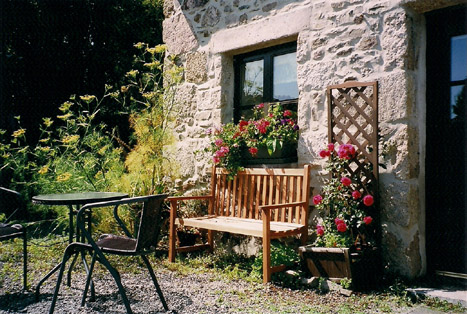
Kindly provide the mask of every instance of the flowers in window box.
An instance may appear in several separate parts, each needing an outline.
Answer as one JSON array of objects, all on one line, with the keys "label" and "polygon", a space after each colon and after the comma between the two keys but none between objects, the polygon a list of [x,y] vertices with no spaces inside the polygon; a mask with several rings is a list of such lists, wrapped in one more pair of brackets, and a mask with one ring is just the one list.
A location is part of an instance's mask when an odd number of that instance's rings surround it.
[{"label": "flowers in window box", "polygon": [[211,154],[213,163],[227,169],[232,176],[242,169],[245,161],[242,157],[245,151],[252,156],[256,156],[260,147],[266,147],[269,155],[284,147],[284,144],[297,144],[299,128],[296,119],[296,113],[290,110],[284,110],[280,104],[275,104],[270,106],[268,111],[266,112],[264,104],[259,104],[254,107],[252,117],[249,119],[242,118],[238,123],[229,123],[208,132],[211,137],[211,141],[209,147],[205,150]]},{"label": "flowers in window box", "polygon": [[325,169],[329,172],[330,177],[324,180],[321,193],[313,196],[313,202],[318,210],[321,217],[321,221],[316,227],[316,237],[315,246],[328,247],[353,247],[359,249],[363,246],[373,245],[373,237],[375,229],[373,219],[369,213],[374,205],[374,197],[368,191],[367,187],[358,183],[362,181],[359,175],[353,174],[349,171],[349,163],[356,158],[356,151],[354,146],[349,144],[340,145],[336,152],[334,143],[329,143],[327,147],[318,153],[323,158],[327,158]]}]

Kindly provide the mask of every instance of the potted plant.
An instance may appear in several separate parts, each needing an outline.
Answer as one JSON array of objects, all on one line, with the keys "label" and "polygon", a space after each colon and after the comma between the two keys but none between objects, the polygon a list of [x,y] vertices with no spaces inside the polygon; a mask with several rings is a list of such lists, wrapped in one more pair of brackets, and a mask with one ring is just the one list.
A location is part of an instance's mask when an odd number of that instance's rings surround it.
[{"label": "potted plant", "polygon": [[328,172],[329,176],[324,182],[321,193],[313,196],[313,202],[319,214],[320,218],[315,230],[316,239],[312,245],[301,247],[300,250],[306,266],[313,276],[318,277],[341,278],[350,278],[354,287],[358,289],[369,287],[371,278],[376,272],[376,268],[370,271],[371,268],[378,264],[376,251],[375,238],[376,230],[374,220],[370,213],[374,211],[374,196],[362,177],[362,172],[350,172],[350,162],[357,158],[355,146],[348,144],[343,144],[336,150],[335,145],[331,143],[324,149],[320,151],[320,156],[327,159],[325,168]]},{"label": "potted plant", "polygon": [[269,106],[267,111],[265,104],[259,104],[254,107],[252,117],[248,119],[243,118],[237,123],[231,122],[213,130],[207,131],[211,137],[211,142],[206,151],[211,154],[213,163],[227,169],[230,173],[234,175],[246,165],[249,164],[262,163],[271,156],[280,158],[284,156],[277,153],[282,151],[288,159],[296,157],[296,146],[298,139],[298,134],[299,128],[296,121],[296,113],[290,110],[285,110],[280,104],[276,104]]}]

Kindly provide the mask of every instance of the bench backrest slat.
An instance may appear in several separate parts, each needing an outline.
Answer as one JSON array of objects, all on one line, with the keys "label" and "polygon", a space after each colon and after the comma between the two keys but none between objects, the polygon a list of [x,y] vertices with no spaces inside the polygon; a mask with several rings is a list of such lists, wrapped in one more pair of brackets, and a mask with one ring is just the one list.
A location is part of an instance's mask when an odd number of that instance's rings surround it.
[{"label": "bench backrest slat", "polygon": [[213,168],[212,185],[212,194],[214,198],[214,208],[210,209],[210,213],[221,216],[227,216],[252,219],[262,219],[261,216],[260,206],[298,202],[305,202],[306,206],[293,206],[285,207],[275,211],[271,217],[272,221],[277,221],[307,225],[307,216],[309,192],[309,167],[308,165],[301,169],[293,169],[283,168],[279,169],[255,168],[248,168],[238,173],[232,180],[228,180],[228,173],[222,168]]}]

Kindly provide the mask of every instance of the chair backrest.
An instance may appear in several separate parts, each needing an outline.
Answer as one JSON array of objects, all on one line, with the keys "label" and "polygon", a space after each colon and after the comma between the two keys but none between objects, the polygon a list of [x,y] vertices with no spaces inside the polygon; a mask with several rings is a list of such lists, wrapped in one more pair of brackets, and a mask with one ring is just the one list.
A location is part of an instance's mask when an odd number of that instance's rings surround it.
[{"label": "chair backrest", "polygon": [[310,167],[307,165],[302,168],[247,168],[243,171],[238,172],[233,180],[228,180],[228,173],[225,169],[219,168],[213,168],[214,175],[212,181],[212,194],[214,197],[214,207],[211,213],[215,215],[254,219],[261,219],[259,206],[299,202],[306,202],[306,206],[293,206],[275,211],[271,218],[274,221],[289,222],[307,225],[307,215],[310,183],[309,178]]},{"label": "chair backrest", "polygon": [[21,207],[21,197],[20,193],[17,192],[0,186],[0,213],[5,215],[7,219],[3,222],[9,222],[12,217]]},{"label": "chair backrest", "polygon": [[158,195],[147,196],[144,202],[140,217],[140,221],[138,231],[137,240],[136,251],[140,251],[148,249],[154,249],[157,245],[158,239],[160,234],[161,222],[161,218],[162,206],[167,194],[162,194]]}]

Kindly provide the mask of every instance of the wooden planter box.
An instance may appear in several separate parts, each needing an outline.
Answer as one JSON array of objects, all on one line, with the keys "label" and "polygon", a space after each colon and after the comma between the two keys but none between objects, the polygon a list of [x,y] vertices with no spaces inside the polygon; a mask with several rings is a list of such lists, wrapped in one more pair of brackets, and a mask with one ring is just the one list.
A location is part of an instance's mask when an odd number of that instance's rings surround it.
[{"label": "wooden planter box", "polygon": [[344,278],[348,278],[352,280],[352,288],[355,290],[366,290],[373,289],[377,284],[381,268],[379,255],[377,249],[367,249],[361,252],[353,252],[348,248],[327,248],[308,246],[303,246],[299,248],[302,261],[303,267],[310,272],[313,277],[325,277],[334,280]]},{"label": "wooden planter box", "polygon": [[297,157],[297,144],[284,144],[284,147],[282,149],[278,149],[274,151],[272,155],[269,155],[268,151],[266,146],[262,146],[258,147],[258,153],[254,157],[247,151],[244,152],[243,157],[245,160],[247,165],[270,164],[274,164],[289,163],[297,162],[298,158]]}]

